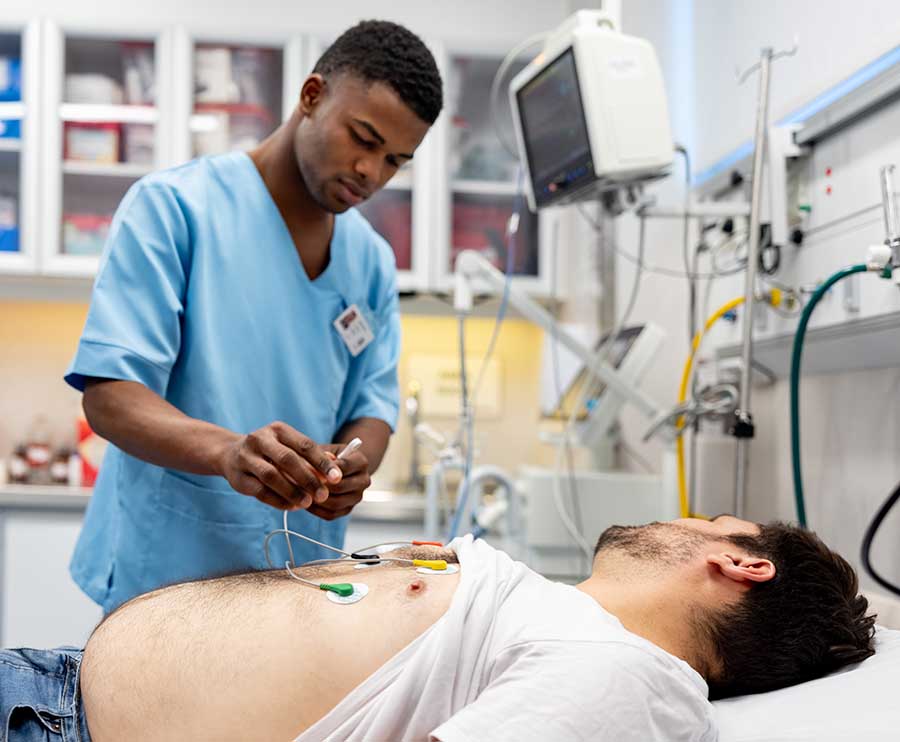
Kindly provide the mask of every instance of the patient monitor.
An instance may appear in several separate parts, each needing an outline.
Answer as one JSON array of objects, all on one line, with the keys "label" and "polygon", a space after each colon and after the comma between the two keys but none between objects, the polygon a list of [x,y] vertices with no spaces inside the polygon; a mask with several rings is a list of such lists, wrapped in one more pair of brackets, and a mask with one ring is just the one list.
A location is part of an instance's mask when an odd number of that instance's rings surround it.
[{"label": "patient monitor", "polygon": [[653,47],[647,41],[617,32],[606,14],[596,11],[577,11],[549,36],[540,54],[511,81],[509,92],[520,157],[526,167],[528,203],[532,211],[553,204],[593,198],[600,192],[665,176],[673,160],[673,146],[663,79]]}]

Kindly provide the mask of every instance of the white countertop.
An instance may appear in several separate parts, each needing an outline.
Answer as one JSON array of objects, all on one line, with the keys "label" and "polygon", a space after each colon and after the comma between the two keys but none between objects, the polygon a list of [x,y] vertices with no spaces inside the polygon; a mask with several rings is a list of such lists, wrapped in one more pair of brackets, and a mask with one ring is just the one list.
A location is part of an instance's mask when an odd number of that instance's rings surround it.
[{"label": "white countertop", "polygon": [[[92,493],[92,488],[51,485],[39,485],[7,484],[0,486],[0,508],[64,510],[82,510],[86,508]],[[367,493],[363,501],[354,509],[353,516],[356,520],[417,522],[422,520],[424,513],[424,497],[420,495],[388,493],[374,490]]]},{"label": "white countertop", "polygon": [[61,509],[82,510],[87,507],[92,492],[91,488],[54,485],[5,484],[0,487],[0,508]]}]

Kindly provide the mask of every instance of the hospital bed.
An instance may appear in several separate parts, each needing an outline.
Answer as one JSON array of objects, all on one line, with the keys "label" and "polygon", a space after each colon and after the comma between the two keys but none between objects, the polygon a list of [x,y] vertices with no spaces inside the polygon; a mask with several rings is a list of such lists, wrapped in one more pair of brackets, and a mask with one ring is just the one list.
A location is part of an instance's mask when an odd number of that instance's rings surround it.
[{"label": "hospital bed", "polygon": [[879,622],[896,628],[879,625],[876,632],[876,654],[861,663],[820,679],[773,692],[718,701],[713,704],[719,729],[719,742],[892,742],[900,740],[900,616],[900,602],[874,597],[869,602],[879,615]]}]

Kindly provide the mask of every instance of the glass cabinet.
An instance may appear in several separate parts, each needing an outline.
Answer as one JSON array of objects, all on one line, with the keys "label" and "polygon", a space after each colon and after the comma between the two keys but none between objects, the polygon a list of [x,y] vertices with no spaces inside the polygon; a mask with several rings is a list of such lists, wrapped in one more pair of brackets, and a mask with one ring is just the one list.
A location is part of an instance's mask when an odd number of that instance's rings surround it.
[{"label": "glass cabinet", "polygon": [[375,230],[388,241],[394,251],[398,272],[411,272],[413,265],[413,255],[412,210],[413,204],[412,181],[412,168],[407,172],[399,171],[388,185],[368,200],[359,205],[358,209],[367,219]]},{"label": "glass cabinet", "polygon": [[[427,203],[419,176],[422,171],[411,162],[402,166],[384,188],[357,208],[365,216],[375,230],[390,244],[396,258],[398,287],[400,291],[422,291],[428,288],[428,249],[427,228],[427,214],[422,212]],[[416,154],[416,161],[423,159],[423,150],[427,147],[423,142]]]},{"label": "glass cabinet", "polygon": [[192,114],[190,121],[192,157],[253,148],[281,124],[284,107],[284,52],[281,47],[234,43],[218,41],[202,41],[195,44],[193,50]]},{"label": "glass cabinet", "polygon": [[[291,31],[244,35],[237,30],[209,32],[183,26],[100,30],[42,20],[21,28],[0,27],[0,271],[93,277],[117,207],[129,188],[144,174],[201,156],[253,148],[294,112],[305,77],[333,38]],[[417,150],[415,159],[358,209],[395,251],[400,291],[450,291],[456,256],[464,249],[476,249],[503,272],[510,264],[516,285],[533,294],[550,295],[548,256],[559,219],[552,209],[538,216],[528,212],[517,158],[497,139],[490,113],[489,90],[502,58],[502,47],[448,46],[431,44],[445,84],[444,110]],[[500,114],[508,139],[512,141],[512,121],[504,94]],[[511,213],[519,214],[518,232],[511,241],[506,234]],[[525,63],[524,59],[509,70],[503,87]]]},{"label": "glass cabinet", "polygon": [[[476,250],[504,273],[509,265],[520,288],[539,294],[546,292],[548,284],[543,245],[551,218],[537,216],[529,211],[524,194],[524,175],[520,170],[515,148],[513,126],[505,89],[512,77],[526,65],[525,60],[513,63],[504,78],[503,91],[499,97],[498,116],[511,152],[499,139],[491,115],[490,93],[493,80],[503,56],[480,50],[471,51],[451,50],[444,55],[445,114],[443,119],[447,176],[445,192],[441,200],[446,212],[439,227],[438,244],[443,246],[436,285],[446,290],[451,287],[456,257],[464,249]],[[512,212],[518,212],[518,230],[511,239],[506,233]]]},{"label": "glass cabinet", "polygon": [[[529,211],[521,190],[523,182],[517,158],[499,139],[492,121],[490,100],[491,84],[502,60],[501,56],[481,53],[450,53],[445,74],[447,120],[447,165],[449,184],[448,252],[443,263],[447,275],[452,274],[458,254],[463,250],[477,250],[503,273],[511,263],[512,275],[536,281],[540,278],[538,218]],[[508,144],[514,151],[515,143],[506,95],[501,93],[498,111]],[[507,234],[508,221],[515,210],[519,215],[518,229],[513,240]],[[513,64],[505,77],[507,83],[526,64],[522,61]]]},{"label": "glass cabinet", "polygon": [[[47,208],[57,213],[47,217],[47,233],[41,238],[46,250],[41,267],[47,274],[90,275],[95,271],[116,207],[135,180],[164,164],[159,97],[158,38],[150,36],[100,35],[63,30],[51,25],[47,35],[47,57],[57,61],[46,70],[45,94],[48,107],[46,140],[47,153],[58,153],[59,170],[47,182]],[[59,226],[54,235],[51,231],[53,223]]]},{"label": "glass cabinet", "polygon": [[20,157],[22,148],[22,120],[25,109],[22,93],[22,39],[19,33],[0,33],[0,253],[21,253],[20,230],[21,215],[19,206],[21,171]]},{"label": "glass cabinet", "polygon": [[35,136],[38,106],[33,76],[38,54],[39,27],[36,25],[24,28],[0,28],[0,269],[7,272],[20,272],[33,270],[36,264],[35,252],[37,241],[34,218],[29,216],[37,202],[34,186],[36,182],[36,163],[39,150]]}]

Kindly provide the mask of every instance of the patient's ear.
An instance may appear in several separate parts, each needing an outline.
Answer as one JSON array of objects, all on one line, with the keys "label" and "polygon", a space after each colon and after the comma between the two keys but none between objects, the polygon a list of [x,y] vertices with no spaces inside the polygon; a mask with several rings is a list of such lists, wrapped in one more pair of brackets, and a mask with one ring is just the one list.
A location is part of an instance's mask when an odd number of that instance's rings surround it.
[{"label": "patient's ear", "polygon": [[736,552],[724,552],[708,554],[706,558],[707,563],[716,569],[724,576],[737,582],[767,582],[774,578],[776,573],[775,565],[769,560]]}]

